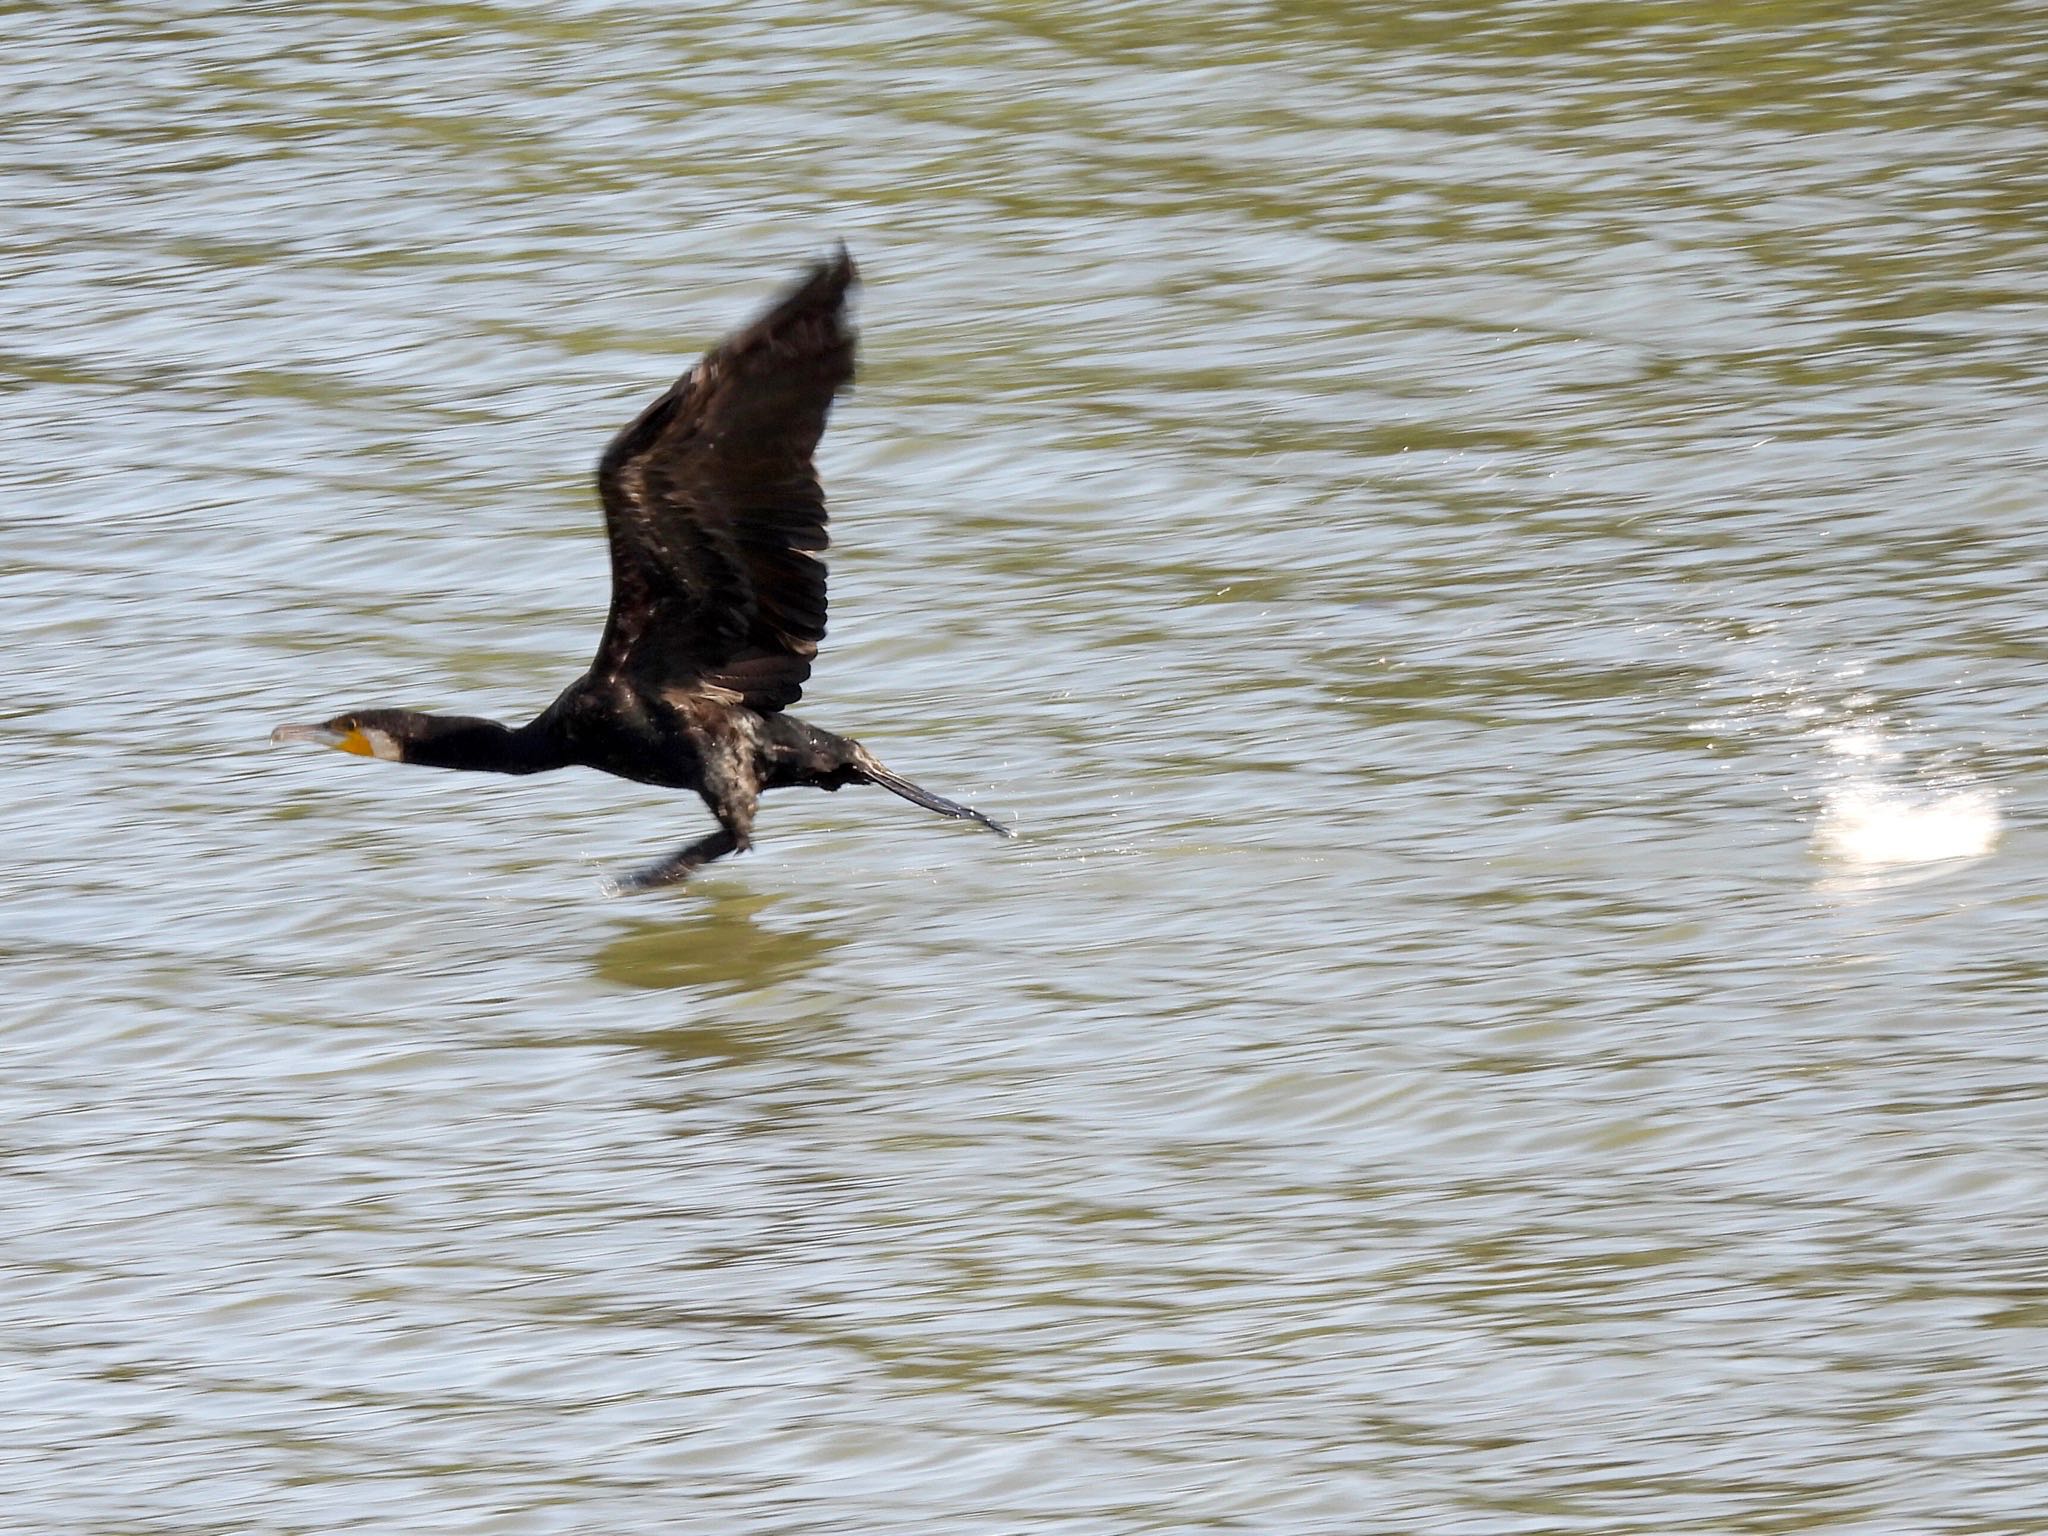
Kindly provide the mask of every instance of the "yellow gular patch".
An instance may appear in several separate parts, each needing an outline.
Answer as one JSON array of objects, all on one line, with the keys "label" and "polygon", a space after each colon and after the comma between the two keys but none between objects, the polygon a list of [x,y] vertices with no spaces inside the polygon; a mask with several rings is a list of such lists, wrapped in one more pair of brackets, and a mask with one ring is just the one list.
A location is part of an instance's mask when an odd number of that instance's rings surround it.
[{"label": "yellow gular patch", "polygon": [[349,731],[335,744],[336,749],[356,755],[377,756],[375,748],[363,730],[357,727]]}]

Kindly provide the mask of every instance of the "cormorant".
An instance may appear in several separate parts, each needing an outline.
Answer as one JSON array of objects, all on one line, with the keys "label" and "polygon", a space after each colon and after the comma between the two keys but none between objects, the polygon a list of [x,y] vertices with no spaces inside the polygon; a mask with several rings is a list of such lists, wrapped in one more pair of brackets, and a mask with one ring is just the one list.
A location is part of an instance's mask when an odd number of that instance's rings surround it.
[{"label": "cormorant", "polygon": [[620,882],[626,890],[676,883],[709,861],[749,848],[759,792],[787,786],[877,785],[929,810],[1011,834],[980,811],[937,796],[889,770],[858,742],[815,728],[784,711],[799,698],[826,628],[826,508],[812,458],[834,396],[854,375],[855,342],[844,316],[845,296],[858,277],[843,243],[761,316],[713,348],[611,441],[596,473],[610,546],[612,598],[607,622],[590,669],[526,726],[389,709],[352,710],[318,725],[284,725],[271,740],[311,742],[366,756],[432,766],[525,775],[579,764],[642,783],[698,792],[719,829]]}]

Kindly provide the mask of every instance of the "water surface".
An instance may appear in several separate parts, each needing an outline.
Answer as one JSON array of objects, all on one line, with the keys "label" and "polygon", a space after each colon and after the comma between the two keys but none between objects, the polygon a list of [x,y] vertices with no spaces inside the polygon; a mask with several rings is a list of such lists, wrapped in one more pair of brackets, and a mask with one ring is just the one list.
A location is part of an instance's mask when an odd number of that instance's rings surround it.
[{"label": "water surface", "polygon": [[[5,7],[6,441],[0,1050],[0,1419],[24,1531],[501,1532],[2008,1532],[2033,1525],[2048,1472],[2048,1126],[2040,832],[2048,57],[2036,8],[1596,5],[892,5],[384,4],[255,9],[201,4]],[[598,882],[704,830],[700,805],[591,775],[474,780],[264,746],[271,725],[379,702],[523,717],[588,660],[607,597],[589,470],[608,432],[834,237],[865,266],[863,375],[821,451],[836,518],[833,634],[801,712],[1024,831],[1010,846],[869,792],[769,800],[755,852],[660,898],[604,900]]]}]

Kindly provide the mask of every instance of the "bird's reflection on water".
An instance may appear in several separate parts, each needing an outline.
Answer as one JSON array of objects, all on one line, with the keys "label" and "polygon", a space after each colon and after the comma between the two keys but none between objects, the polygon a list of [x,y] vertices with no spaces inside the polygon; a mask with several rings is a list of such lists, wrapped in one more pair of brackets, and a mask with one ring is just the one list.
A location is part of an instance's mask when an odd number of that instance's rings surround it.
[{"label": "bird's reflection on water", "polygon": [[758,920],[778,903],[774,895],[708,883],[692,891],[692,903],[653,919],[625,919],[616,936],[596,953],[591,966],[594,977],[604,984],[647,990],[687,989],[716,994],[754,993],[802,978],[845,940],[818,929],[814,921],[771,926]]}]

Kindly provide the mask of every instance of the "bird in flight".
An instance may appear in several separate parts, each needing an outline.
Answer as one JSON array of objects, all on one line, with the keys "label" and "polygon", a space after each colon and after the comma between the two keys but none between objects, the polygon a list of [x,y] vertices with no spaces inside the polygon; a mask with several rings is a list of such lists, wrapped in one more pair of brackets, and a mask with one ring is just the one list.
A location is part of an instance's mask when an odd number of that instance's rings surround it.
[{"label": "bird in flight", "polygon": [[888,769],[860,743],[809,725],[785,711],[800,698],[826,627],[827,512],[812,458],[834,397],[854,376],[855,339],[845,320],[845,300],[858,275],[843,244],[760,316],[716,346],[612,440],[597,467],[610,551],[612,594],[607,622],[589,670],[528,724],[516,728],[486,719],[387,709],[352,710],[317,725],[281,725],[272,741],[314,743],[357,755],[430,766],[523,775],[580,765],[642,783],[698,792],[716,820],[718,829],[616,883],[621,890],[644,890],[677,883],[711,860],[748,849],[760,792],[790,786],[876,785],[931,811],[1012,835],[982,812],[935,795]]}]

